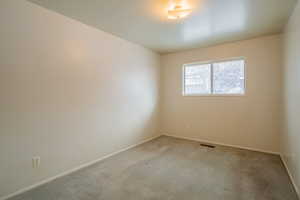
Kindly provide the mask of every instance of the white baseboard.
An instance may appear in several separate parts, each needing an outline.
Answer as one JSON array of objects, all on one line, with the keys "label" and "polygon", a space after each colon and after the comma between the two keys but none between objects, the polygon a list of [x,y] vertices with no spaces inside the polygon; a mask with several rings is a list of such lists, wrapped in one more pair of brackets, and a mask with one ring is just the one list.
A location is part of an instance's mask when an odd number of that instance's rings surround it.
[{"label": "white baseboard", "polygon": [[286,169],[292,183],[294,187],[299,199],[300,199],[300,197],[299,188],[298,188],[294,179],[290,170],[289,169],[287,164],[283,156],[280,154],[280,157]]},{"label": "white baseboard", "polygon": [[207,140],[205,140],[194,138],[180,136],[176,135],[166,134],[164,133],[163,135],[176,138],[181,139],[189,140],[194,141],[205,143],[217,145],[221,146],[225,146],[230,147],[242,149],[253,151],[265,153],[277,155],[280,155],[279,152],[268,151],[259,149],[252,148],[246,147],[235,145],[226,144],[218,142],[211,141]]},{"label": "white baseboard", "polygon": [[100,158],[87,163],[83,164],[79,166],[64,172],[52,177],[46,179],[27,187],[21,189],[13,193],[3,197],[0,197],[0,200],[5,200],[21,194],[28,191],[45,184],[50,182],[54,180],[67,175],[75,172],[79,170],[87,167],[97,163],[105,159],[113,156],[120,153],[135,147],[150,141],[155,139],[161,136],[162,135],[157,135],[159,136],[152,137],[148,139],[142,141],[138,143],[125,148]]}]

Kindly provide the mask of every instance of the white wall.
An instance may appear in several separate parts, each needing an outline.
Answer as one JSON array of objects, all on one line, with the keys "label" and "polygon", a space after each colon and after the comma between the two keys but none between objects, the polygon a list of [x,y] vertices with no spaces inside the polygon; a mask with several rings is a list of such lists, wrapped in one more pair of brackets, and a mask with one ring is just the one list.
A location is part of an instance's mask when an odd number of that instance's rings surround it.
[{"label": "white wall", "polygon": [[[98,158],[137,143],[145,139],[158,135],[159,62],[160,56],[142,47],[98,30],[40,7],[24,0],[0,0],[0,7],[0,123],[0,197]],[[41,165],[39,169],[33,169],[31,165],[32,156],[41,156]]]},{"label": "white wall", "polygon": [[[177,53],[169,54],[162,56],[162,126],[162,132],[166,134],[202,140],[206,140],[217,143],[221,143],[266,151],[279,152],[279,137],[281,125],[281,87],[282,83],[281,74],[281,35],[274,35],[264,37],[216,46]],[[238,97],[182,97],[182,68],[183,64],[201,61],[216,60],[237,57],[246,57],[246,96]]]},{"label": "white wall", "polygon": [[300,116],[299,118],[300,110],[300,3],[298,2],[293,14],[290,19],[285,31],[284,38],[284,105],[285,109],[284,118],[285,124],[283,133],[281,141],[282,141],[282,156],[293,178],[295,185],[299,191],[300,181]]}]

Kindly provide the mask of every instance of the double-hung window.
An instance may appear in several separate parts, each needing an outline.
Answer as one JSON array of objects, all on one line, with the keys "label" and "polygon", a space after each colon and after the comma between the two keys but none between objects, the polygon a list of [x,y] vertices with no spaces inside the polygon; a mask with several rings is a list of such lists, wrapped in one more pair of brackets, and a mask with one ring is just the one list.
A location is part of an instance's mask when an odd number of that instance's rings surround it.
[{"label": "double-hung window", "polygon": [[245,95],[245,59],[233,59],[235,60],[216,61],[201,63],[185,64],[183,72],[183,95],[188,96],[214,95]]}]

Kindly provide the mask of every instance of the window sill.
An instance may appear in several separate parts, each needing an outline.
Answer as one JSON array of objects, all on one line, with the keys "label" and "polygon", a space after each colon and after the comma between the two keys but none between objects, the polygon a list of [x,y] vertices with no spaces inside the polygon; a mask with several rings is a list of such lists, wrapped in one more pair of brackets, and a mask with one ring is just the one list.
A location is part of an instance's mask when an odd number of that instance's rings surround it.
[{"label": "window sill", "polygon": [[202,94],[204,95],[198,94],[192,95],[188,94],[184,94],[181,96],[186,97],[246,97],[246,94],[206,94],[208,95]]}]

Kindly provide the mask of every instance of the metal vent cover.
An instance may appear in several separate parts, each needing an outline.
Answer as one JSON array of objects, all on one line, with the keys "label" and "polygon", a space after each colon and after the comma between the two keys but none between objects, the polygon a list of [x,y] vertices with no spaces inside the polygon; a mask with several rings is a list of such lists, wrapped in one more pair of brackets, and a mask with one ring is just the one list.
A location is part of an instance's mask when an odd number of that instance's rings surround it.
[{"label": "metal vent cover", "polygon": [[202,143],[199,145],[204,147],[211,148],[216,148],[216,146],[208,144],[202,144]]}]

